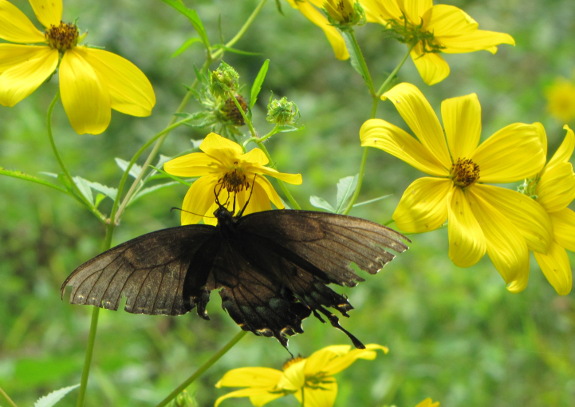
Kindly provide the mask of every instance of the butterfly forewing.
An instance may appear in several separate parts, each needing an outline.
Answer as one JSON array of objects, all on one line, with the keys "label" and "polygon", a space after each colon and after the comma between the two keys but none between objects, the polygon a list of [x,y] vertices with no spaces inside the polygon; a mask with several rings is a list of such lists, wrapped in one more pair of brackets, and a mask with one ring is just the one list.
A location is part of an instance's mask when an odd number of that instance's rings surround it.
[{"label": "butterfly forewing", "polygon": [[115,247],[99,255],[77,268],[62,285],[62,294],[67,286],[72,286],[70,302],[74,304],[92,305],[108,309],[117,310],[122,297],[126,298],[125,310],[132,313],[177,315],[185,313],[194,307],[196,299],[184,293],[189,290],[191,282],[185,290],[184,282],[191,268],[196,279],[201,278],[202,272],[209,273],[200,267],[191,267],[192,261],[204,244],[217,235],[215,227],[203,225],[170,228],[146,234]]}]

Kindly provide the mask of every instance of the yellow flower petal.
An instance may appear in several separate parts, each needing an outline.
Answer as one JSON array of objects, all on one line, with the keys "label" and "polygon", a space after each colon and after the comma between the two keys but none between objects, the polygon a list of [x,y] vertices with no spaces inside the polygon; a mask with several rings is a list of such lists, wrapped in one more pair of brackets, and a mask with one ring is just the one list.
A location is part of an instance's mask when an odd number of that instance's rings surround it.
[{"label": "yellow flower petal", "polygon": [[46,41],[44,33],[38,30],[25,14],[21,12],[18,8],[8,1],[4,0],[0,0],[0,38],[7,41],[11,42],[27,44],[32,43],[45,43]]},{"label": "yellow flower petal", "polygon": [[330,25],[326,17],[306,0],[299,0],[295,2],[296,6],[303,15],[313,23],[323,30],[326,37],[330,43],[337,59],[344,60],[349,59],[349,54],[345,45],[345,42],[342,36],[336,28]]},{"label": "yellow flower petal", "polygon": [[[305,407],[330,407],[334,406],[337,395],[337,382],[332,378],[321,381],[318,385],[313,387],[307,386],[303,388],[304,394],[303,399],[305,399]],[[302,398],[301,390],[293,394],[301,404]]]},{"label": "yellow flower petal", "polygon": [[30,3],[38,20],[45,26],[43,27],[48,27],[51,25],[59,25],[62,19],[62,8],[63,10],[62,0],[29,0]]},{"label": "yellow flower petal", "polygon": [[575,251],[575,212],[567,207],[563,209],[549,214],[552,222],[555,241],[561,246],[571,251]]},{"label": "yellow flower petal", "polygon": [[425,28],[434,34],[435,38],[441,45],[445,47],[440,50],[444,53],[463,53],[484,50],[495,53],[499,44],[507,44],[514,45],[515,41],[510,35],[503,33],[481,30],[477,29],[478,23],[462,10],[456,7],[448,5],[435,5],[430,13],[430,19]]},{"label": "yellow flower petal", "polygon": [[242,162],[251,164],[255,167],[263,166],[268,164],[269,160],[265,154],[262,150],[258,148],[254,148],[241,156]]},{"label": "yellow flower petal", "polygon": [[513,223],[515,230],[521,234],[525,239],[530,250],[541,252],[546,252],[553,239],[551,222],[547,213],[541,205],[531,198],[516,191],[495,186],[485,185],[474,185],[472,188],[473,194],[496,209],[500,213],[509,221]]},{"label": "yellow flower petal", "polygon": [[219,170],[220,163],[218,162],[212,157],[204,153],[196,152],[175,158],[165,163],[163,167],[166,172],[173,175],[183,177],[197,177],[211,174]]},{"label": "yellow flower petal", "polygon": [[257,388],[248,388],[231,392],[225,395],[218,398],[215,403],[214,407],[218,407],[224,400],[231,398],[249,397],[251,402],[253,406],[258,407],[263,406],[268,403],[280,397],[284,396],[284,394],[280,392],[271,392],[267,389]]},{"label": "yellow flower petal", "polygon": [[271,201],[277,209],[282,209],[285,207],[281,199],[269,181],[263,177],[259,176],[256,177],[253,191],[243,191],[247,194],[252,193],[252,196],[250,200],[251,209],[248,213],[256,212],[271,209],[269,202]]},{"label": "yellow flower petal", "polygon": [[304,372],[305,365],[308,359],[302,359],[296,361],[292,360],[287,368],[284,368],[284,372],[283,376],[278,383],[277,388],[284,390],[287,390],[291,392],[298,391],[305,385],[306,378]]},{"label": "yellow flower petal", "polygon": [[398,2],[405,13],[409,21],[413,23],[420,23],[422,16],[429,10],[433,7],[433,0],[403,0],[400,4],[399,0]]},{"label": "yellow flower petal", "polygon": [[494,134],[482,143],[471,158],[480,168],[480,182],[489,183],[500,183],[513,182],[533,176],[540,171],[545,163],[545,159],[539,133],[535,125],[520,123],[515,123],[505,127]]},{"label": "yellow flower petal", "polygon": [[451,169],[451,160],[442,128],[437,117],[431,107],[429,103],[419,89],[413,85],[408,83],[402,83],[395,86],[383,95],[393,103],[404,120],[423,145],[447,168]]},{"label": "yellow flower petal", "polygon": [[282,181],[290,184],[299,185],[302,183],[302,178],[301,174],[294,174],[278,172],[278,171],[272,168],[266,167],[260,167],[253,170],[254,172],[270,176],[278,179]]},{"label": "yellow flower petal", "polygon": [[570,293],[572,288],[572,273],[570,263],[565,249],[558,244],[554,242],[550,247],[547,254],[538,253],[534,253],[535,258],[547,280],[553,287],[559,295],[566,295]]},{"label": "yellow flower petal", "polygon": [[221,162],[225,165],[233,165],[234,161],[237,161],[240,156],[244,154],[243,148],[238,144],[217,134],[212,132],[206,136],[200,145],[200,150],[213,157],[217,161]]},{"label": "yellow flower petal", "polygon": [[58,62],[58,51],[45,46],[34,46],[10,44],[0,44],[0,104],[7,106],[13,106],[36,90],[56,69]]},{"label": "yellow flower petal", "polygon": [[214,189],[218,180],[217,176],[209,175],[200,178],[194,182],[187,192],[182,205],[181,218],[181,223],[182,225],[198,223],[205,215],[213,221],[204,223],[215,224],[218,223],[213,215],[215,208],[211,211],[208,210],[215,204],[215,191]]},{"label": "yellow flower petal", "polygon": [[450,166],[446,166],[437,160],[429,150],[413,137],[400,128],[390,123],[380,119],[369,119],[360,127],[360,138],[362,147],[373,147],[378,148],[402,160],[421,171],[431,175],[440,176],[449,176]]},{"label": "yellow flower petal", "polygon": [[485,199],[484,194],[476,194],[482,190],[478,188],[468,189],[467,197],[477,220],[481,226],[486,239],[486,243],[487,253],[495,267],[508,285],[507,289],[512,289],[516,292],[524,289],[527,284],[529,259],[528,254],[528,249],[525,240],[517,230],[514,224],[503,215]]},{"label": "yellow flower petal", "polygon": [[283,373],[282,371],[275,369],[263,367],[245,367],[243,368],[239,368],[228,371],[215,385],[217,388],[226,387],[266,387],[273,388],[279,381]]},{"label": "yellow flower petal", "polygon": [[78,47],[84,51],[82,55],[85,60],[90,64],[100,79],[100,81],[110,95],[111,104],[111,108],[122,113],[138,117],[142,117],[149,116],[156,101],[154,92],[152,86],[147,78],[141,70],[131,62],[120,56],[110,52],[92,48]]},{"label": "yellow flower petal", "polygon": [[552,212],[560,210],[568,206],[575,198],[575,175],[573,172],[572,164],[568,162],[561,162],[551,167],[547,166],[544,170],[537,185],[537,201],[544,207],[547,212]]},{"label": "yellow flower petal", "polygon": [[305,376],[313,376],[319,372],[323,372],[327,375],[334,375],[346,369],[358,359],[372,360],[377,357],[377,350],[382,350],[385,354],[389,350],[383,346],[375,344],[370,344],[364,349],[353,349],[348,345],[343,345],[339,347],[327,347],[314,353],[307,359],[305,367]]},{"label": "yellow flower petal", "polygon": [[402,12],[396,0],[387,1],[375,0],[361,0],[361,4],[365,12],[367,21],[385,25],[388,20],[397,19],[402,18]]},{"label": "yellow flower petal", "polygon": [[72,126],[78,134],[101,134],[108,126],[111,119],[111,104],[109,95],[90,63],[85,59],[85,52],[80,46],[66,52],[61,61],[59,70],[61,98],[64,108]]},{"label": "yellow flower petal", "polygon": [[447,179],[440,179],[427,177],[423,177],[413,182],[405,191],[393,215],[393,218],[398,228],[407,233],[418,233],[427,232],[439,228],[447,219],[447,202],[448,195],[453,187],[451,181]]},{"label": "yellow flower petal", "polygon": [[450,74],[450,68],[448,64],[439,53],[435,53],[425,52],[425,51],[421,43],[418,43],[413,49],[410,54],[413,61],[420,75],[425,83],[431,86],[444,80]]},{"label": "yellow flower petal", "polygon": [[431,398],[426,398],[416,405],[415,407],[439,407],[441,403],[437,402],[433,402]]},{"label": "yellow flower petal", "polygon": [[568,162],[573,154],[575,147],[575,135],[572,129],[566,124],[563,128],[566,132],[565,138],[555,153],[552,157],[547,164],[546,169],[548,170],[561,163]]},{"label": "yellow flower petal", "polygon": [[477,95],[474,93],[469,95],[447,99],[442,102],[441,107],[441,114],[446,137],[449,148],[453,157],[464,158],[470,158],[479,144],[481,132],[481,107]]},{"label": "yellow flower petal", "polygon": [[486,254],[486,240],[480,225],[475,217],[466,197],[466,193],[460,188],[452,188],[453,193],[449,200],[448,211],[449,256],[452,261],[459,267],[469,267],[477,263]]}]

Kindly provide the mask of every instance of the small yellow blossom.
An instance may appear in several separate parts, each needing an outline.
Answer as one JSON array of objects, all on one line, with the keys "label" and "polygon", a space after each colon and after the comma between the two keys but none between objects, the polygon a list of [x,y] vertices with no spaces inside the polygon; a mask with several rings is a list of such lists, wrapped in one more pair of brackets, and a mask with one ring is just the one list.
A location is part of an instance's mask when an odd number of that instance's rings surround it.
[{"label": "small yellow blossom", "polygon": [[545,93],[547,100],[547,110],[551,115],[562,122],[569,122],[575,118],[575,83],[564,78],[558,78],[547,88]]},{"label": "small yellow blossom", "polygon": [[240,145],[215,133],[209,133],[200,145],[201,153],[193,153],[182,156],[169,161],[164,164],[165,171],[173,175],[184,177],[200,177],[192,185],[184,198],[181,219],[182,225],[198,223],[203,217],[204,223],[213,224],[217,222],[213,215],[214,211],[218,208],[218,202],[232,211],[242,209],[249,202],[244,210],[245,214],[271,209],[270,200],[278,209],[283,209],[284,205],[271,184],[263,175],[270,176],[292,184],[301,184],[302,179],[300,174],[291,174],[281,173],[272,168],[266,167],[268,159],[262,150],[256,148],[246,153]]},{"label": "small yellow blossom", "polygon": [[325,15],[320,11],[323,6],[324,0],[287,0],[292,7],[299,10],[302,14],[312,22],[323,30],[334,51],[335,57],[341,60],[345,60],[349,58],[349,54],[345,44],[345,42],[340,32],[333,26],[329,22]]},{"label": "small yellow blossom", "polygon": [[337,394],[337,382],[333,376],[347,368],[358,359],[375,360],[378,349],[387,354],[388,348],[375,344],[368,344],[365,349],[353,349],[348,345],[336,345],[326,347],[314,353],[309,358],[296,358],[287,362],[281,371],[276,369],[261,367],[250,367],[234,369],[226,373],[215,387],[245,387],[245,389],[234,391],[216,399],[215,407],[219,406],[223,401],[230,398],[249,397],[252,404],[257,407],[262,406],[278,398],[291,394],[301,403],[305,399],[305,407],[330,407],[334,405]]},{"label": "small yellow blossom", "polygon": [[[573,130],[565,126],[567,133],[562,143],[556,152],[543,169],[536,177],[528,181],[524,193],[535,198],[547,212],[551,220],[553,232],[553,240],[547,253],[534,253],[536,259],[547,280],[560,295],[566,295],[570,293],[572,288],[572,272],[570,263],[565,249],[575,252],[575,212],[568,207],[575,198],[575,175],[572,165],[569,161],[575,148],[575,136]],[[546,135],[543,126],[538,126],[542,137],[546,140]]]},{"label": "small yellow blossom", "polygon": [[437,402],[433,402],[431,398],[426,398],[416,405],[415,407],[439,407],[441,403]]},{"label": "small yellow blossom", "polygon": [[362,146],[377,147],[403,160],[432,177],[422,177],[411,184],[404,193],[393,216],[398,228],[407,233],[419,233],[438,229],[448,220],[449,256],[456,265],[466,267],[474,265],[487,253],[507,284],[510,291],[519,292],[527,285],[529,260],[528,249],[545,253],[551,242],[551,225],[547,213],[532,199],[518,192],[484,183],[505,183],[519,181],[540,171],[546,161],[542,141],[537,125],[518,123],[508,125],[480,144],[481,124],[481,107],[475,94],[443,100],[441,107],[443,128],[425,97],[413,84],[401,83],[384,94],[395,106],[416,137],[412,136],[400,128],[384,120],[370,119],[361,126],[360,135]]},{"label": "small yellow blossom", "polygon": [[31,94],[58,69],[59,73],[60,92],[64,109],[74,130],[78,133],[99,134],[107,128],[111,119],[111,109],[127,114],[141,117],[150,115],[155,102],[155,96],[151,85],[146,77],[134,64],[115,54],[99,49],[90,48],[77,44],[85,36],[80,36],[76,25],[62,22],[62,0],[29,0],[37,18],[45,28],[44,32],[38,30],[28,18],[13,4],[5,0],[0,0],[0,38],[11,43],[0,43],[0,104],[11,107]]},{"label": "small yellow blossom", "polygon": [[509,34],[482,30],[478,30],[478,23],[462,10],[454,6],[442,4],[434,5],[432,0],[418,0],[414,1],[394,0],[359,0],[366,13],[367,21],[384,25],[393,36],[411,47],[411,57],[425,83],[431,85],[440,82],[448,76],[450,71],[449,66],[440,53],[464,53],[485,50],[495,53],[499,44],[515,44],[513,39]]}]

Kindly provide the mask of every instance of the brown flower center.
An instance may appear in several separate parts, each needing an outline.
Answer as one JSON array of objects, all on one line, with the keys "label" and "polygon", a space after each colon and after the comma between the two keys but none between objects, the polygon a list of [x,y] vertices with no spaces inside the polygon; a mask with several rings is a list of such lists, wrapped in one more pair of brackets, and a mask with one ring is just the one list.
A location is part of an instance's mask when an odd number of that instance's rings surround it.
[{"label": "brown flower center", "polygon": [[223,177],[219,179],[219,184],[230,193],[237,193],[245,189],[246,190],[250,188],[250,184],[248,181],[247,177],[241,169],[237,168],[225,173]]},{"label": "brown flower center", "polygon": [[450,171],[451,178],[456,186],[463,188],[470,186],[478,180],[480,176],[480,172],[479,165],[475,163],[470,159],[462,158],[458,158],[456,162],[452,166],[451,173]]},{"label": "brown flower center", "polygon": [[51,25],[45,30],[45,37],[50,47],[57,50],[61,53],[73,48],[77,45],[79,34],[78,28],[75,24],[60,22],[59,26]]}]

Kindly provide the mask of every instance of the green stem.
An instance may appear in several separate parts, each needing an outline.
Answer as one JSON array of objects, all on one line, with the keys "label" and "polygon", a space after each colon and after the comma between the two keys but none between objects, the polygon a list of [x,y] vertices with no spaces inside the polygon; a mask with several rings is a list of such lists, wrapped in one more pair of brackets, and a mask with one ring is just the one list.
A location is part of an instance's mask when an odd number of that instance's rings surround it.
[{"label": "green stem", "polygon": [[[375,118],[377,107],[380,97],[387,88],[405,63],[410,54],[412,48],[411,46],[397,65],[382,84],[378,90],[373,95],[377,96],[373,100],[371,114],[370,118]],[[368,153],[368,148],[364,148],[363,151],[359,170],[357,186],[343,213],[344,214],[349,214],[360,194],[364,176]]]},{"label": "green stem", "polygon": [[175,389],[164,399],[159,403],[158,403],[156,407],[161,407],[165,406],[199,377],[213,365],[234,346],[240,340],[244,337],[247,331],[241,331],[235,336],[223,347],[217,352],[201,366],[187,379]]},{"label": "green stem", "polygon": [[61,170],[66,182],[72,193],[71,196],[78,200],[82,204],[99,219],[103,221],[106,217],[94,207],[94,205],[86,199],[77,186],[72,176],[66,166],[59,152],[54,139],[52,128],[52,115],[55,105],[59,98],[59,93],[56,93],[48,108],[46,119],[47,133],[50,145],[55,158]]},{"label": "green stem", "polygon": [[349,51],[352,64],[354,67],[360,74],[364,80],[372,97],[377,97],[373,81],[367,64],[358,42],[352,29],[341,31],[344,38]]},{"label": "green stem", "polygon": [[17,407],[16,403],[12,400],[4,390],[0,387],[0,395],[2,395],[6,401],[7,402],[8,402],[10,407]]},{"label": "green stem", "polygon": [[221,57],[226,50],[236,44],[244,35],[255,20],[258,15],[263,8],[267,0],[260,0],[259,4],[256,7],[242,26],[235,36],[231,39],[221,48],[220,48],[210,55],[212,59],[217,59]]},{"label": "green stem", "polygon": [[82,372],[79,393],[76,405],[78,407],[83,407],[84,405],[85,398],[90,370],[98,324],[99,310],[101,310],[97,307],[93,307],[89,335],[86,350],[84,364]]}]

